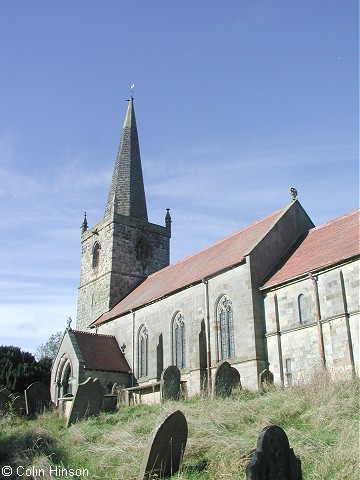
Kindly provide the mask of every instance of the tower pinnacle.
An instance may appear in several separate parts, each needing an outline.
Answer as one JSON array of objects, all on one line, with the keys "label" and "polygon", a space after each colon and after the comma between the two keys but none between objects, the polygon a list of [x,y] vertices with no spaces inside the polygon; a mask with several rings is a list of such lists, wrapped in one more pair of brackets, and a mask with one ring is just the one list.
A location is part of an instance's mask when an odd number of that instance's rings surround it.
[{"label": "tower pinnacle", "polygon": [[116,194],[116,213],[140,219],[146,221],[148,220],[145,194],[137,129],[134,107],[133,96],[130,96],[128,107],[123,126],[121,138],[113,175],[108,198],[105,211],[105,216],[108,216],[112,211],[114,207],[114,197]]}]

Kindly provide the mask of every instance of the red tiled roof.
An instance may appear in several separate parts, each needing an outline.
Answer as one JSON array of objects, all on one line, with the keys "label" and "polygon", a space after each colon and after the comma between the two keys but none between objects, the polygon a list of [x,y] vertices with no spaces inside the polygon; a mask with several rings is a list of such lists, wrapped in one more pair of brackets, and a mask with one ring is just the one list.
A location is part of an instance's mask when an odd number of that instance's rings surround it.
[{"label": "red tiled roof", "polygon": [[134,309],[163,297],[198,282],[215,273],[240,263],[251,251],[274,225],[289,207],[289,205],[229,236],[209,247],[159,271],[151,275],[108,312],[99,317],[91,326],[99,325]]},{"label": "red tiled roof", "polygon": [[356,210],[318,227],[311,229],[303,241],[294,252],[275,274],[265,283],[264,287],[268,287],[273,286],[299,276],[306,273],[326,267],[355,256],[359,254],[359,210]]},{"label": "red tiled roof", "polygon": [[119,346],[115,337],[110,335],[96,334],[76,330],[72,330],[85,363],[85,368],[92,370],[101,370],[117,372],[124,372],[128,373],[131,370]]}]

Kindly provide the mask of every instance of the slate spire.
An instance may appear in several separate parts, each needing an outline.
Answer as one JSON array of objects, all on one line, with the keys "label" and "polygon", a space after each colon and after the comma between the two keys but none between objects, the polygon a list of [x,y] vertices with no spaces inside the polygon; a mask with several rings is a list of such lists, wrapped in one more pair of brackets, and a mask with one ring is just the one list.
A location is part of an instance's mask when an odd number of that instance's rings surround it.
[{"label": "slate spire", "polygon": [[[146,202],[143,178],[136,120],[135,115],[133,98],[131,95],[129,102],[123,128],[118,152],[109,193],[105,211],[105,217],[114,212],[114,208],[116,208],[116,213],[148,221]],[[117,199],[114,206],[114,198]]]}]

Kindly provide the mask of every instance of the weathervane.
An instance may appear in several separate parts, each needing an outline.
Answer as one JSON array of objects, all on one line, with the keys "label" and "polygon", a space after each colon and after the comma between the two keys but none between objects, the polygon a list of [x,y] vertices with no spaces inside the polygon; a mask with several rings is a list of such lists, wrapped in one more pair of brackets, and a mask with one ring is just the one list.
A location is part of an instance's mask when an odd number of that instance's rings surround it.
[{"label": "weathervane", "polygon": [[132,97],[133,97],[135,85],[134,83],[130,86],[131,96]]},{"label": "weathervane", "polygon": [[298,193],[296,189],[297,188],[291,187],[290,189],[290,193],[292,197],[292,200],[295,201],[297,197]]}]

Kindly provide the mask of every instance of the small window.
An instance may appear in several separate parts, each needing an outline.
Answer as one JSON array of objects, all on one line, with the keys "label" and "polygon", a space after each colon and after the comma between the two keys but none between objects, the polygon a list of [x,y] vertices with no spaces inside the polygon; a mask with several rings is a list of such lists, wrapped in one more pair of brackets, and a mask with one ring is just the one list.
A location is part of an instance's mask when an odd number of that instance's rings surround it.
[{"label": "small window", "polygon": [[94,245],[93,249],[92,266],[94,268],[98,267],[99,263],[100,255],[100,245],[97,241]]},{"label": "small window", "polygon": [[306,323],[307,319],[307,315],[306,302],[305,296],[302,294],[301,293],[298,297],[298,311],[299,323],[302,324]]}]

